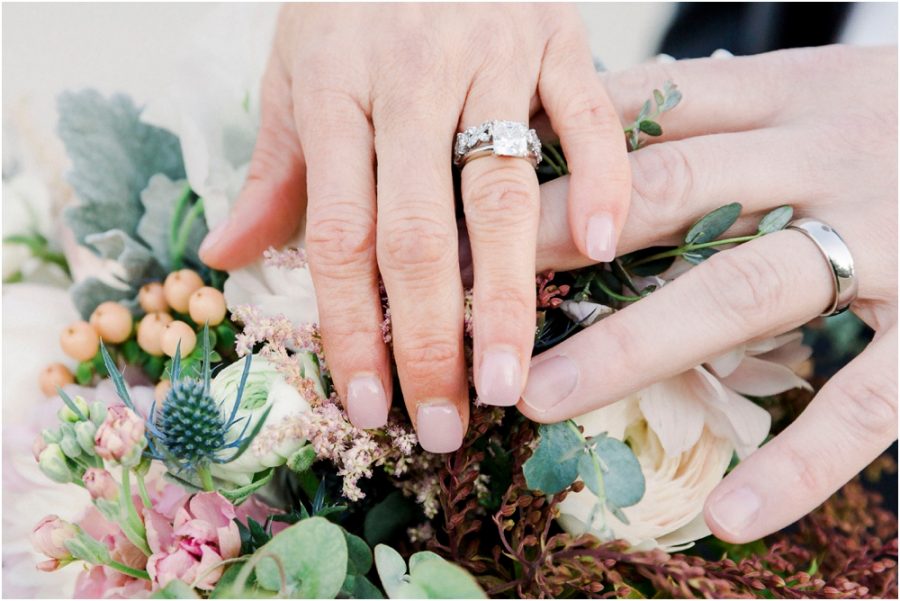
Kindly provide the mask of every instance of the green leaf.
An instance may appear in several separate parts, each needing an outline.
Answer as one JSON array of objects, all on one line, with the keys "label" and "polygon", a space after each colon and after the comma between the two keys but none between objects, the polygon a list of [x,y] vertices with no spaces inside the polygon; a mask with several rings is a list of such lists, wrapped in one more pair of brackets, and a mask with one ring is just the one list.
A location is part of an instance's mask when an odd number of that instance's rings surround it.
[{"label": "green leaf", "polygon": [[647,100],[643,105],[635,121],[639,123],[644,120],[644,119],[649,113],[651,109],[651,101]]},{"label": "green leaf", "polygon": [[[254,554],[261,557],[255,571],[260,586],[271,591],[278,591],[284,596],[299,598],[334,598],[340,590],[347,574],[348,550],[346,539],[341,528],[321,517],[311,517],[289,527],[274,537]],[[287,582],[287,590],[281,590],[281,577],[276,558],[283,569]]]},{"label": "green leaf", "polygon": [[674,108],[679,104],[683,97],[681,92],[677,89],[673,89],[667,93],[665,102],[660,108],[660,112],[666,112]]},{"label": "green leaf", "polygon": [[251,483],[241,487],[229,490],[221,489],[218,492],[230,502],[234,505],[238,505],[242,503],[254,493],[271,481],[275,470],[273,467],[265,471],[257,473]]},{"label": "green leaf", "polygon": [[162,173],[172,179],[184,178],[184,172],[179,139],[170,132],[141,122],[140,111],[127,96],[117,95],[105,98],[95,90],[86,90],[75,93],[67,92],[60,95],[58,102],[59,123],[57,129],[72,163],[72,169],[66,176],[82,204],[66,210],[66,218],[81,243],[89,235],[119,229],[132,236],[143,212],[139,196],[153,174]]},{"label": "green leaf", "polygon": [[289,469],[295,472],[300,473],[307,471],[310,468],[317,458],[315,450],[313,446],[309,444],[305,444],[288,458],[286,464]]},{"label": "green leaf", "polygon": [[[191,267],[199,268],[203,266],[198,254],[199,247],[208,232],[204,219],[194,217],[188,224],[184,219],[184,215],[175,215],[184,193],[191,194],[186,181],[182,180],[174,181],[163,174],[157,174],[150,178],[147,187],[140,192],[140,199],[145,211],[137,227],[137,233],[150,247],[158,260],[168,269],[178,269],[179,265],[173,265],[172,248],[172,227],[185,237],[184,253],[183,257]],[[186,209],[190,210],[192,205],[188,204]],[[195,197],[190,195],[187,200]]]},{"label": "green leaf", "polygon": [[793,208],[788,205],[783,205],[769,212],[763,217],[758,226],[758,233],[762,234],[766,234],[781,230],[790,222],[793,216]]},{"label": "green leaf", "polygon": [[661,126],[657,122],[650,120],[644,120],[639,123],[639,130],[649,135],[654,137],[662,135],[663,131]]},{"label": "green leaf", "polygon": [[235,583],[239,574],[243,570],[243,565],[232,565],[226,569],[209,598],[215,599],[230,598],[272,598],[276,596],[275,592],[270,591],[260,588],[253,573],[248,577],[243,587],[239,591],[235,587]]},{"label": "green leaf", "polygon": [[605,497],[604,486],[604,471],[602,463],[596,454],[592,449],[579,456],[578,467],[578,475],[585,484],[588,489],[598,497]]},{"label": "green leaf", "polygon": [[74,374],[76,380],[79,385],[84,386],[89,385],[93,377],[94,371],[93,363],[90,361],[85,361],[78,364]]},{"label": "green leaf", "polygon": [[408,584],[406,563],[400,554],[392,548],[384,544],[380,544],[374,547],[374,559],[378,575],[382,585],[386,593],[389,598],[398,598],[404,585]]},{"label": "green leaf", "polygon": [[166,586],[154,592],[150,597],[154,599],[199,599],[200,597],[190,585],[180,580],[175,579],[170,581]]},{"label": "green leaf", "polygon": [[361,599],[383,599],[384,595],[367,577],[360,575],[348,575],[342,588],[341,593],[348,598]]},{"label": "green leaf", "polygon": [[485,594],[474,578],[467,571],[431,552],[416,553],[410,559],[410,567],[408,575],[406,565],[401,555],[389,546],[381,544],[375,547],[375,561],[379,577],[389,598],[397,599],[402,598],[446,599],[453,598],[486,598]]},{"label": "green leaf", "polygon": [[665,98],[662,92],[658,89],[654,89],[653,92],[654,100],[658,106],[662,106],[664,104]]},{"label": "green leaf", "polygon": [[645,490],[645,479],[639,462],[630,447],[622,441],[603,435],[591,439],[594,451],[601,461],[604,469],[603,480],[605,495],[608,503],[620,508],[634,505],[643,497]]},{"label": "green leaf", "polygon": [[367,514],[365,518],[363,531],[366,541],[372,546],[390,541],[403,532],[403,530],[413,522],[416,516],[416,505],[399,491],[393,491],[375,505]]},{"label": "green leaf", "polygon": [[95,539],[79,528],[76,536],[64,542],[64,546],[75,558],[91,564],[107,564],[112,560],[106,545]]},{"label": "green leaf", "polygon": [[372,566],[373,562],[373,557],[372,552],[368,544],[361,538],[345,530],[344,533],[346,539],[348,550],[348,572],[364,575],[368,573]]},{"label": "green leaf", "polygon": [[691,227],[684,238],[685,244],[701,244],[712,241],[729,229],[735,222],[738,218],[741,212],[742,207],[740,203],[731,203],[714,210],[704,216]]},{"label": "green leaf", "polygon": [[585,446],[584,439],[571,420],[554,424],[541,425],[539,429],[540,440],[533,454],[525,463],[523,469],[528,487],[533,490],[539,490],[546,494],[555,494],[563,490],[575,480],[578,474],[578,456]]},{"label": "green leaf", "polygon": [[127,288],[115,287],[94,277],[89,277],[73,285],[69,290],[74,305],[82,317],[87,320],[99,304],[106,301],[114,301],[119,302],[131,310],[133,315],[140,315],[140,307],[135,297],[138,292]]},{"label": "green leaf", "polygon": [[712,247],[703,248],[697,249],[683,253],[682,257],[691,264],[696,265],[706,260],[719,251],[720,250]]}]

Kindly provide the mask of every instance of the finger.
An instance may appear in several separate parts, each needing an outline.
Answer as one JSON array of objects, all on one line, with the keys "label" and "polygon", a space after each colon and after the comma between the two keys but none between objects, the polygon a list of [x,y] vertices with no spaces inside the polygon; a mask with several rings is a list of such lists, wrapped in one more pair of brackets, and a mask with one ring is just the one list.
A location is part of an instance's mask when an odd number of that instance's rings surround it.
[{"label": "finger", "polygon": [[897,330],[895,325],[890,331],[881,335],[864,351],[826,384],[800,417],[777,437],[742,462],[708,497],[705,512],[707,524],[716,536],[726,541],[740,543],[755,540],[784,527],[811,511],[874,459],[897,439]]},{"label": "finger", "polygon": [[409,414],[416,427],[420,444],[425,450],[442,453],[459,449],[468,421],[468,387],[462,343],[463,297],[459,273],[450,157],[457,114],[420,95],[415,103],[411,100],[416,94],[400,94],[401,100],[374,106],[373,118],[376,133],[378,215],[377,220],[377,258],[391,306],[394,357]]},{"label": "finger", "polygon": [[296,233],[305,212],[306,199],[304,158],[293,119],[293,105],[289,77],[277,53],[272,52],[262,84],[260,129],[243,189],[238,197],[227,221],[217,226],[205,239],[200,249],[201,260],[211,267],[223,270],[232,270],[254,261],[270,246],[280,247]]},{"label": "finger", "polygon": [[[532,163],[520,158],[489,156],[467,162],[461,173],[461,186],[474,275],[473,298],[474,380],[479,402],[500,406],[516,405],[521,395],[533,346],[535,310],[534,278],[535,270],[535,248],[539,211],[539,191],[537,178]],[[492,117],[527,123],[531,92],[526,77],[505,78],[497,74],[475,80],[462,116],[462,129],[479,124]],[[497,88],[504,90],[504,94],[496,95]]]},{"label": "finger", "polygon": [[386,424],[390,402],[392,381],[388,350],[384,341],[382,328],[383,320],[375,247],[376,218],[373,137],[370,124],[360,106],[350,97],[341,93],[320,92],[305,98],[298,118],[308,163],[308,187],[309,201],[306,240],[308,259],[316,291],[323,342],[333,380],[352,423],[361,428],[378,428]]},{"label": "finger", "polygon": [[[825,173],[819,173],[789,139],[789,133],[771,129],[741,133],[728,133],[703,136],[653,145],[630,154],[629,159],[633,173],[631,206],[618,247],[619,255],[653,245],[678,243],[684,232],[703,215],[734,199],[742,203],[744,216],[757,216],[737,224],[733,231],[745,233],[748,224],[754,230],[760,214],[782,204],[802,205],[806,201],[819,198],[828,193],[824,188]],[[565,198],[572,178],[562,177],[541,186],[541,210],[537,254],[538,271],[579,268],[592,263],[579,252],[568,227]]]},{"label": "finger", "polygon": [[554,128],[559,135],[572,177],[569,193],[569,223],[576,248],[596,262],[609,261],[615,257],[617,240],[624,224],[630,199],[630,172],[626,156],[626,147],[621,123],[597,76],[584,35],[573,32],[570,36],[562,33],[550,39],[544,56],[539,85],[540,98]]},{"label": "finger", "polygon": [[534,421],[555,422],[576,416],[623,398],[651,384],[685,372],[749,340],[783,332],[810,320],[826,308],[833,296],[832,273],[815,245],[798,231],[782,231],[717,254],[645,298],[604,319],[534,359],[520,410]]}]

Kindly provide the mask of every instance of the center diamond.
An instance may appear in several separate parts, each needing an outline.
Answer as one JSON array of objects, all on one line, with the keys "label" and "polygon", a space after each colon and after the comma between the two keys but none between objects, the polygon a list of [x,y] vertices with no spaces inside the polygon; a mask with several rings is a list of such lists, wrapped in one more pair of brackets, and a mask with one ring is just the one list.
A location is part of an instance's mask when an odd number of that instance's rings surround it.
[{"label": "center diamond", "polygon": [[528,130],[526,125],[520,122],[504,121],[496,121],[492,123],[493,145],[493,153],[500,156],[525,157],[528,155]]}]

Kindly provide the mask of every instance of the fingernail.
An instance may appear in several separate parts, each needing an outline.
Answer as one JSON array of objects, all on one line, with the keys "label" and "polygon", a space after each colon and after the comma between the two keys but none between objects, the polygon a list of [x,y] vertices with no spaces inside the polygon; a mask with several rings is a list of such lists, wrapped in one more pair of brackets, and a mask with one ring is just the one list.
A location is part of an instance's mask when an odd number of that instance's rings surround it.
[{"label": "fingernail", "polygon": [[572,393],[578,383],[579,375],[578,369],[574,362],[564,355],[559,355],[532,365],[523,396],[525,403],[539,412],[546,412],[563,401]]},{"label": "fingernail", "polygon": [[750,487],[742,486],[729,492],[711,504],[708,510],[709,517],[718,525],[720,529],[737,538],[742,537],[744,530],[755,521],[761,506],[760,498]]},{"label": "fingernail", "polygon": [[416,426],[419,442],[424,450],[434,453],[449,453],[460,448],[463,438],[463,431],[461,418],[456,408],[448,400],[433,400],[419,405],[417,412],[417,421]]},{"label": "fingernail", "polygon": [[225,233],[228,227],[229,221],[225,221],[217,226],[207,234],[200,246],[198,253],[202,258],[212,252],[222,241],[225,237]]},{"label": "fingernail", "polygon": [[521,369],[519,357],[512,350],[501,348],[493,348],[486,351],[481,362],[477,389],[479,401],[488,405],[501,406],[511,406],[517,403],[521,395],[522,387]]},{"label": "fingernail", "polygon": [[382,427],[387,423],[388,412],[389,408],[381,381],[374,375],[368,374],[354,377],[349,383],[347,391],[347,412],[351,423],[359,429],[370,429]]},{"label": "fingernail", "polygon": [[612,261],[615,257],[615,250],[616,244],[613,218],[608,213],[599,213],[589,218],[586,230],[586,237],[587,249],[589,257],[595,261],[602,262],[607,262]]}]

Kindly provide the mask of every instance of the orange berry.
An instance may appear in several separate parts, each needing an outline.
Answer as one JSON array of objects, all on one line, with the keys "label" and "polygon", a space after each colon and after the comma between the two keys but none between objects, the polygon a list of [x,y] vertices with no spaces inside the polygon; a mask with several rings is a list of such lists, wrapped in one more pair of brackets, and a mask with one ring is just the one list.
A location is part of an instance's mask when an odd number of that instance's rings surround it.
[{"label": "orange berry", "polygon": [[180,313],[187,313],[189,309],[189,299],[192,294],[204,285],[202,280],[198,274],[194,271],[189,269],[183,269],[169,274],[163,284],[165,299],[174,310]]},{"label": "orange berry", "polygon": [[90,318],[91,324],[104,342],[116,344],[123,342],[130,337],[133,326],[133,321],[131,313],[125,306],[113,301],[108,301],[99,305],[94,311]]},{"label": "orange berry", "polygon": [[165,297],[163,285],[158,282],[153,282],[144,285],[140,288],[138,298],[139,304],[146,313],[163,312],[168,312],[169,306]]},{"label": "orange berry", "polygon": [[188,355],[194,350],[197,340],[195,331],[187,323],[180,321],[173,321],[164,327],[160,339],[161,348],[164,353],[170,357],[174,357],[179,348],[180,341],[180,354],[183,358]]},{"label": "orange berry", "polygon": [[139,345],[143,350],[151,355],[157,356],[161,356],[163,353],[161,345],[161,337],[164,327],[173,321],[172,316],[167,313],[156,312],[147,315],[139,322],[137,333],[137,341]]},{"label": "orange berry", "polygon": [[100,338],[97,332],[88,322],[82,321],[78,321],[71,324],[64,329],[60,337],[60,343],[63,351],[71,357],[79,361],[86,361],[92,359],[97,353],[99,349]]},{"label": "orange berry", "polygon": [[76,382],[74,376],[66,366],[61,363],[52,363],[44,368],[41,372],[39,378],[39,383],[41,390],[47,397],[56,394],[57,389]]},{"label": "orange berry", "polygon": [[224,296],[220,291],[212,287],[202,287],[194,292],[189,299],[189,310],[191,319],[198,324],[202,325],[208,322],[211,327],[219,324],[224,320],[226,313],[226,304]]}]

